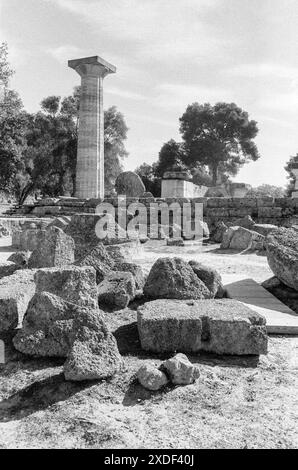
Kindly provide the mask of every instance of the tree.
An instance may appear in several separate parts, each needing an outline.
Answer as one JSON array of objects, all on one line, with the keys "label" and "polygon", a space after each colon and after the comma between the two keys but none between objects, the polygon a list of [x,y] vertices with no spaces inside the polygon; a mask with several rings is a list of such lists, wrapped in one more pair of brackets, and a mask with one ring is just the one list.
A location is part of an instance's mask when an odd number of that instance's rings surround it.
[{"label": "tree", "polygon": [[192,177],[193,183],[197,185],[201,185],[209,187],[211,187],[213,183],[212,184],[212,179],[210,175],[202,168],[198,168],[198,169],[193,170]]},{"label": "tree", "polygon": [[295,177],[292,171],[292,169],[291,167],[293,163],[298,163],[298,154],[297,152],[296,156],[292,156],[286,164],[285,169],[287,173],[288,185],[287,184],[286,194],[289,196],[291,196],[292,191],[294,190],[295,182]]},{"label": "tree", "polygon": [[[25,112],[21,101],[17,93],[8,88],[9,79],[13,73],[8,63],[8,50],[6,44],[1,44],[0,49],[0,85],[2,85],[0,97],[0,190],[4,190],[17,198],[21,205],[29,195],[37,191],[44,195],[57,196],[67,193],[75,194],[76,184],[76,164],[79,118],[80,87],[76,87],[72,95],[62,99],[58,96],[50,96],[41,101],[41,111],[31,115]],[[116,178],[122,170],[122,161],[127,155],[124,144],[128,130],[123,115],[114,107],[110,107],[105,113],[105,179],[108,190],[112,190]]]},{"label": "tree", "polygon": [[175,141],[175,140],[171,139],[171,140],[164,144],[161,149],[159,153],[159,158],[156,167],[155,171],[157,176],[162,177],[165,172],[170,170],[175,167],[176,168],[184,169],[186,168],[183,162],[184,156],[184,149],[182,144]]},{"label": "tree", "polygon": [[268,197],[281,198],[285,196],[285,189],[281,187],[277,187],[277,186],[266,184],[264,184],[258,187],[254,188],[253,188],[247,193],[246,197],[257,198]]},{"label": "tree", "polygon": [[9,62],[8,61],[8,47],[7,43],[3,43],[1,44],[0,45],[0,85],[5,86],[3,87],[8,87],[9,81],[14,72],[10,66]]},{"label": "tree", "polygon": [[114,190],[115,182],[117,177],[123,170],[122,161],[129,155],[125,148],[124,142],[127,138],[127,133],[128,129],[125,122],[123,114],[117,110],[117,109],[114,105],[104,112],[104,139],[105,161],[105,192],[108,194]]},{"label": "tree", "polygon": [[22,177],[26,172],[25,166],[23,158],[23,153],[26,148],[26,128],[28,120],[28,116],[23,109],[23,105],[17,93],[13,90],[9,89],[9,79],[14,74],[8,63],[8,51],[7,44],[3,43],[0,47],[0,85],[1,89],[0,100],[0,189],[9,194],[14,194],[17,190],[19,182]]},{"label": "tree", "polygon": [[152,165],[145,163],[144,163],[138,167],[135,171],[141,178],[146,188],[146,191],[152,193],[154,197],[160,197],[161,195],[161,179],[156,175],[157,162]]},{"label": "tree", "polygon": [[194,168],[199,165],[207,165],[211,172],[214,186],[217,184],[219,172],[235,175],[242,166],[250,160],[255,161],[260,157],[257,147],[253,140],[256,136],[258,132],[257,123],[253,120],[249,120],[248,113],[244,111],[235,104],[221,103],[212,106],[208,103],[203,105],[197,103],[193,103],[187,107],[186,111],[180,119],[180,130],[184,144],[183,161],[190,168]]},{"label": "tree", "polygon": [[42,110],[47,114],[51,115],[53,117],[57,114],[60,108],[60,105],[61,97],[57,96],[50,96],[41,101],[41,106]]}]

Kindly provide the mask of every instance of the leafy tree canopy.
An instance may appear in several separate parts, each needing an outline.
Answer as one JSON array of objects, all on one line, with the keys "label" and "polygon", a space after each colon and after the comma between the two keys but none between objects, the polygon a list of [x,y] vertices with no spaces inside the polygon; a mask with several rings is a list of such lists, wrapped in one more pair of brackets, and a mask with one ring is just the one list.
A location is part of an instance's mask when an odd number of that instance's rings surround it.
[{"label": "leafy tree canopy", "polygon": [[171,139],[171,140],[164,144],[161,149],[159,153],[159,158],[155,170],[157,176],[162,177],[165,172],[170,170],[173,168],[182,169],[186,168],[183,162],[184,154],[184,148],[182,144],[175,141],[175,140]]},{"label": "leafy tree canopy", "polygon": [[258,198],[267,197],[281,198],[285,196],[285,189],[281,187],[279,187],[272,185],[266,184],[264,184],[258,187],[254,188],[253,188],[248,192],[246,197]]},{"label": "leafy tree canopy", "polygon": [[256,121],[249,119],[248,113],[243,110],[233,103],[217,103],[214,107],[207,103],[203,105],[197,103],[193,103],[187,107],[186,111],[180,119],[180,130],[183,140],[183,160],[187,167],[192,168],[202,165],[207,165],[212,175],[214,185],[217,183],[219,171],[234,175],[238,172],[239,168],[249,161],[256,161],[260,156],[256,145],[253,139],[257,136],[258,130]]}]

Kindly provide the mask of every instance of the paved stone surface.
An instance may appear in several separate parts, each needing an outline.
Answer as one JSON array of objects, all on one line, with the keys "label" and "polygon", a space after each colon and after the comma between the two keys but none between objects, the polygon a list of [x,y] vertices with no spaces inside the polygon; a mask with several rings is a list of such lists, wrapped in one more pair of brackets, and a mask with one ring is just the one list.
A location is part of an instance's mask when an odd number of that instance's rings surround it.
[{"label": "paved stone surface", "polygon": [[290,334],[294,335],[298,334],[298,315],[270,293],[253,279],[242,278],[236,275],[232,276],[223,276],[224,286],[229,297],[237,300],[256,312],[262,315],[266,318],[267,330],[269,334]]}]

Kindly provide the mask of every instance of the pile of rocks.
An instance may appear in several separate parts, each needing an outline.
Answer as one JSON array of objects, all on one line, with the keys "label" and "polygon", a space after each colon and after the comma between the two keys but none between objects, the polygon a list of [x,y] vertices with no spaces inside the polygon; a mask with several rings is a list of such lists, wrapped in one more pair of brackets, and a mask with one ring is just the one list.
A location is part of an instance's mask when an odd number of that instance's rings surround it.
[{"label": "pile of rocks", "polygon": [[[60,219],[43,230],[43,236],[32,253],[24,252],[15,253],[6,264],[0,266],[0,333],[9,331],[16,333],[13,339],[14,347],[22,353],[34,357],[65,357],[64,373],[67,380],[90,380],[111,377],[121,369],[122,361],[115,338],[109,331],[105,323],[103,310],[125,308],[137,297],[142,295],[147,302],[138,309],[138,328],[141,345],[144,350],[160,353],[196,353],[202,350],[222,354],[265,354],[267,350],[267,339],[265,319],[237,302],[226,299],[221,277],[217,271],[193,260],[187,262],[180,258],[163,257],[156,261],[146,279],[140,266],[129,261],[140,246],[139,240],[127,241],[111,240],[110,244],[105,245],[99,242],[94,231],[94,217],[92,230],[84,229],[87,234],[84,244],[83,227],[75,228],[74,224]],[[178,355],[162,364],[161,368],[143,367],[138,374],[140,382],[152,390],[160,388],[170,382],[177,384],[192,383],[200,374],[183,354]],[[253,238],[254,242],[263,241],[264,236],[254,232],[259,238]],[[237,230],[253,231],[239,226]]]},{"label": "pile of rocks", "polygon": [[253,230],[238,226],[234,226],[236,227],[231,227],[224,233],[221,245],[221,249],[230,249],[242,251],[249,250],[260,251],[264,251],[264,245],[265,237]]},{"label": "pile of rocks", "polygon": [[94,268],[90,267],[83,267],[69,266],[64,268],[58,267],[35,270],[22,270],[6,278],[0,282],[0,332],[14,331],[18,327],[13,343],[16,349],[24,354],[35,357],[66,357],[64,372],[66,380],[91,380],[111,377],[120,369],[122,362],[115,339],[106,326],[103,319],[103,312],[98,309],[96,275]]},{"label": "pile of rocks", "polygon": [[267,224],[259,224],[254,221],[251,216],[248,215],[235,221],[233,225],[228,227],[223,221],[217,222],[213,228],[210,238],[214,243],[220,243],[222,249],[231,249],[244,251],[247,250],[263,251],[264,247],[265,237],[270,233],[277,228],[275,225]]},{"label": "pile of rocks", "polygon": [[151,391],[156,391],[161,389],[170,383],[174,385],[188,385],[194,383],[199,378],[200,374],[199,368],[190,362],[186,355],[180,353],[163,362],[159,368],[154,363],[145,364],[138,370],[137,375],[138,380],[143,387]]}]

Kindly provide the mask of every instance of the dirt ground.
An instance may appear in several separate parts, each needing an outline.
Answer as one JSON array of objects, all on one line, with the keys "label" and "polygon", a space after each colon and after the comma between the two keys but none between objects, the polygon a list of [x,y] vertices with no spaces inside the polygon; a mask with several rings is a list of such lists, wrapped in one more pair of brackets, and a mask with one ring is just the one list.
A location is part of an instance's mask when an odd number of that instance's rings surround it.
[{"label": "dirt ground", "polygon": [[[75,384],[64,381],[62,370],[63,360],[34,360],[17,353],[11,346],[11,338],[5,337],[7,363],[0,367],[0,448],[219,448],[298,448],[298,337],[269,337],[269,355],[258,358],[246,357],[227,357],[202,354],[189,359],[200,366],[201,376],[195,384],[183,387],[168,387],[161,392],[153,393],[145,390],[136,382],[135,375],[138,368],[147,361],[154,361],[157,365],[165,358],[148,356],[141,349],[136,330],[136,303],[126,310],[105,313],[106,320],[116,337],[120,351],[124,358],[123,371],[108,381]],[[265,257],[254,254],[240,254],[220,251],[217,245],[201,247],[192,245],[182,248],[170,248],[157,243],[149,243],[138,260],[147,272],[154,261],[161,256],[180,256],[186,259],[197,259],[216,268],[224,275],[242,274],[260,282],[271,276]],[[8,258],[11,251],[8,239],[0,249],[0,262]]]}]

